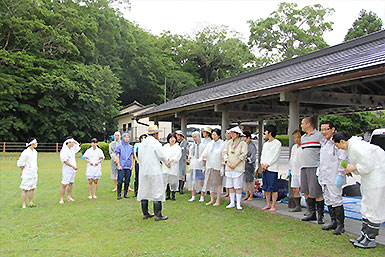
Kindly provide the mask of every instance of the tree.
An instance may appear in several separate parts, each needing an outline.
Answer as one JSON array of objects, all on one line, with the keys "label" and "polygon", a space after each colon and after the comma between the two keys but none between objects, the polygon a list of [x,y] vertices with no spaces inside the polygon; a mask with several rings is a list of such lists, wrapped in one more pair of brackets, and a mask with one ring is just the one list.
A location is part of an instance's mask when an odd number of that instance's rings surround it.
[{"label": "tree", "polygon": [[366,10],[362,9],[359,14],[359,16],[354,22],[352,26],[348,31],[344,39],[344,41],[352,40],[352,39],[366,35],[383,29],[383,21],[373,12],[372,11],[368,12]]},{"label": "tree", "polygon": [[324,33],[332,30],[333,22],[328,22],[324,20],[335,11],[330,8],[323,8],[319,3],[312,6],[306,6],[301,9],[297,9],[298,5],[294,3],[283,3],[279,5],[278,10],[271,13],[270,17],[263,19],[262,18],[255,21],[248,21],[250,29],[249,45],[256,47],[260,54],[260,59],[262,65],[266,65],[299,56],[328,46],[323,37]]}]

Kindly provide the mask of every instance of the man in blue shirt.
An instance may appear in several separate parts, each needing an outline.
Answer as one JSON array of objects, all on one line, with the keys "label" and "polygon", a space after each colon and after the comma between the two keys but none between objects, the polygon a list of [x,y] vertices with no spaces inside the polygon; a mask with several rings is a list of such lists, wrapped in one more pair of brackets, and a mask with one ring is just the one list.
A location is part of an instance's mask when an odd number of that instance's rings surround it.
[{"label": "man in blue shirt", "polygon": [[124,133],[122,143],[116,148],[115,153],[117,157],[118,176],[117,179],[117,199],[120,200],[121,198],[121,192],[123,181],[124,183],[124,198],[129,198],[127,195],[128,190],[131,176],[131,172],[133,168],[133,156],[134,152],[133,150],[133,146],[130,145],[130,137],[128,133]]}]

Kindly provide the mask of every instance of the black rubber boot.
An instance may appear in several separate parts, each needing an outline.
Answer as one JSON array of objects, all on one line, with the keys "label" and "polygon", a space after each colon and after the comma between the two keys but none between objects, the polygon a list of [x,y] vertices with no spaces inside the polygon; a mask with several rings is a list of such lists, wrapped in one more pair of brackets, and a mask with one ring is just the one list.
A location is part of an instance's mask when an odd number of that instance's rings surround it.
[{"label": "black rubber boot", "polygon": [[154,215],[150,214],[149,215],[148,208],[148,200],[141,200],[141,204],[143,215],[143,219],[146,219],[154,217]]},{"label": "black rubber boot", "polygon": [[155,221],[167,220],[168,218],[168,216],[162,216],[161,212],[162,208],[162,202],[160,201],[154,201],[154,209],[155,217]]},{"label": "black rubber boot", "polygon": [[336,208],[335,208],[330,205],[329,204],[328,208],[331,221],[330,224],[322,226],[322,230],[327,230],[336,229],[337,227],[337,221],[336,212]]},{"label": "black rubber boot", "polygon": [[317,220],[317,218],[315,210],[316,201],[315,198],[309,198],[308,197],[307,202],[308,207],[309,215],[303,218],[302,221],[313,221]]},{"label": "black rubber boot", "polygon": [[184,194],[183,187],[184,189],[184,181],[183,180],[179,180],[179,192],[180,194]]},{"label": "black rubber boot", "polygon": [[367,219],[363,219],[362,223],[361,234],[357,239],[351,239],[349,240],[352,244],[361,242],[365,237],[368,221]]},{"label": "black rubber boot", "polygon": [[123,197],[121,197],[122,184],[118,183],[117,186],[117,200],[119,200]]},{"label": "black rubber boot", "polygon": [[134,183],[134,197],[137,197],[138,189],[138,183],[136,180]]},{"label": "black rubber boot", "polygon": [[317,223],[320,224],[324,224],[324,200],[320,201],[316,201],[316,205],[318,216]]},{"label": "black rubber boot", "polygon": [[294,198],[294,199],[296,206],[292,209],[289,210],[289,212],[300,212],[302,211],[300,201],[301,201],[301,197],[298,197]]},{"label": "black rubber boot", "polygon": [[175,195],[176,191],[172,191],[172,196],[171,200],[174,201],[176,200]]},{"label": "black rubber boot", "polygon": [[124,198],[129,198],[128,194],[127,196],[129,184],[128,183],[124,183]]},{"label": "black rubber boot", "polygon": [[376,247],[376,241],[375,239],[378,234],[379,234],[380,224],[381,223],[373,223],[369,221],[368,221],[365,235],[364,239],[361,241],[353,244],[356,247],[365,249],[374,248]]},{"label": "black rubber boot", "polygon": [[169,185],[170,184],[167,184],[166,193],[166,200],[170,200],[171,198],[170,197],[171,191]]},{"label": "black rubber boot", "polygon": [[334,231],[333,234],[338,235],[345,232],[344,225],[345,216],[344,213],[344,208],[342,204],[341,206],[335,207],[336,216],[337,226]]}]

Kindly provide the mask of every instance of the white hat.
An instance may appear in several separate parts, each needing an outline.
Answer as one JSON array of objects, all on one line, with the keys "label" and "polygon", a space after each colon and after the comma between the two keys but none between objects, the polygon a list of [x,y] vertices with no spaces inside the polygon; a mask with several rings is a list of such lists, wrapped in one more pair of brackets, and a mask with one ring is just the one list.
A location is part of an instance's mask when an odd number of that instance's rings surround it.
[{"label": "white hat", "polygon": [[155,134],[159,132],[161,130],[159,130],[157,125],[150,125],[148,128],[148,134]]},{"label": "white hat", "polygon": [[232,128],[231,127],[230,132],[235,132],[239,134],[241,137],[243,134],[243,133],[241,129],[240,130],[239,126],[237,126]]},{"label": "white hat", "polygon": [[206,127],[201,131],[203,131],[207,132],[211,134],[212,133],[212,129],[210,127]]},{"label": "white hat", "polygon": [[184,137],[183,131],[182,130],[179,130],[175,131],[175,133],[176,134],[180,135]]}]

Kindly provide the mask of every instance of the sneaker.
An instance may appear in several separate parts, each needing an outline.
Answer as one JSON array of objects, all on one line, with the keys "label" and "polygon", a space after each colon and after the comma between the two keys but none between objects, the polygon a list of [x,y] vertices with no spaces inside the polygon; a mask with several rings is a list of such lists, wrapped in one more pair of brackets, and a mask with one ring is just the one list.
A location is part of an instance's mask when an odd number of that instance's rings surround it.
[{"label": "sneaker", "polygon": [[235,206],[235,204],[231,203],[225,207],[228,208],[234,208]]},{"label": "sneaker", "polygon": [[190,202],[195,201],[195,196],[192,196],[191,199],[187,200]]},{"label": "sneaker", "polygon": [[203,196],[201,196],[199,202],[204,202],[205,200]]},{"label": "sneaker", "polygon": [[240,210],[244,209],[239,205],[238,207],[238,204],[236,208],[239,210]]}]

